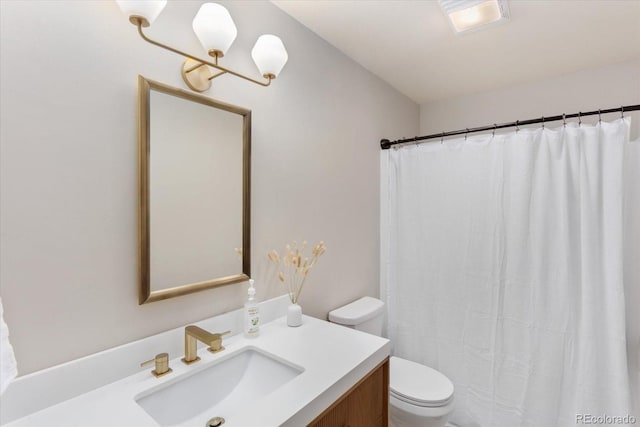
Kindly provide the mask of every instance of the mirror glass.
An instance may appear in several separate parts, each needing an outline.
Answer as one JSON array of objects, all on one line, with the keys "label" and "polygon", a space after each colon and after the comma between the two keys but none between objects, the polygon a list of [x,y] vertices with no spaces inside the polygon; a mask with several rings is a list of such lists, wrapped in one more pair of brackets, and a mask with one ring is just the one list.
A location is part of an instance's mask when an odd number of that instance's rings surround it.
[{"label": "mirror glass", "polygon": [[141,304],[185,294],[217,286],[245,281],[249,276],[249,227],[250,127],[251,115],[249,110],[220,102],[140,77],[140,225],[140,286],[139,299]]}]

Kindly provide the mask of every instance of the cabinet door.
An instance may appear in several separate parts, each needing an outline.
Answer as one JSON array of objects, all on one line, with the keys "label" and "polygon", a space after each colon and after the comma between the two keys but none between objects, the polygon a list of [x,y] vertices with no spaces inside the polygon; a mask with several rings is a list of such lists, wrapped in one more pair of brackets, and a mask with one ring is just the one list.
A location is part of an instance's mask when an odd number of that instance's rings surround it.
[{"label": "cabinet door", "polygon": [[348,416],[348,399],[344,399],[331,406],[330,409],[324,413],[310,424],[309,427],[351,427],[347,424]]},{"label": "cabinet door", "polygon": [[388,359],[382,364],[372,371],[363,379],[325,411],[308,426],[312,427],[388,427],[388,378],[389,372]]},{"label": "cabinet door", "polygon": [[382,418],[384,413],[385,397],[388,392],[384,385],[384,366],[381,366],[366,378],[364,382],[350,393],[346,399],[347,405],[347,427],[374,427],[383,426]]}]

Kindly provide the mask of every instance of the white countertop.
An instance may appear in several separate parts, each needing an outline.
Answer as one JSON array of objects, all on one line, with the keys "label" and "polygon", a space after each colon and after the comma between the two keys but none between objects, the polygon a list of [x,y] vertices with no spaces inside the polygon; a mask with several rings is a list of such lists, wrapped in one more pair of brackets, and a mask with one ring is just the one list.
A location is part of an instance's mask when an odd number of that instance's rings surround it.
[{"label": "white countertop", "polygon": [[287,327],[284,316],[261,326],[260,337],[247,339],[240,335],[225,337],[223,345],[227,348],[222,352],[213,355],[200,346],[198,353],[202,360],[190,366],[181,363],[179,357],[171,360],[170,365],[174,372],[158,379],[150,374],[150,370],[143,371],[13,421],[6,427],[39,427],[43,426],[64,427],[116,427],[142,427],[159,425],[135,401],[135,397],[144,391],[175,379],[181,375],[214,363],[227,355],[248,346],[262,350],[304,368],[302,373],[261,399],[247,403],[247,412],[226,419],[225,427],[259,427],[282,426],[299,427],[307,424],[386,358],[390,352],[389,340],[303,315],[303,325],[297,328]]}]

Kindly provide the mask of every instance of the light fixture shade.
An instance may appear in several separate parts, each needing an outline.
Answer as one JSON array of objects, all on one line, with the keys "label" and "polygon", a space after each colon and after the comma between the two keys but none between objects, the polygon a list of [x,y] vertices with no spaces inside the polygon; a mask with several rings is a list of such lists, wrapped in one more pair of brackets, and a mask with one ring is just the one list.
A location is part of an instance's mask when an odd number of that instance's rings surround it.
[{"label": "light fixture shade", "polygon": [[440,0],[440,4],[443,10],[447,13],[454,30],[459,33],[475,30],[479,28],[498,23],[509,19],[508,7],[505,0]]},{"label": "light fixture shade", "polygon": [[204,3],[200,8],[193,20],[193,29],[205,50],[209,52],[220,52],[221,56],[225,54],[237,36],[237,29],[227,9],[219,4],[213,3]]},{"label": "light fixture shade", "polygon": [[143,22],[143,26],[146,27],[152,24],[162,11],[167,4],[167,0],[116,0],[116,2],[124,14],[133,22],[132,17],[140,17],[147,21]]},{"label": "light fixture shade", "polygon": [[268,34],[260,35],[253,48],[251,54],[254,61],[260,72],[264,76],[270,76],[274,78],[278,76],[288,59],[288,54],[280,38],[276,36]]}]

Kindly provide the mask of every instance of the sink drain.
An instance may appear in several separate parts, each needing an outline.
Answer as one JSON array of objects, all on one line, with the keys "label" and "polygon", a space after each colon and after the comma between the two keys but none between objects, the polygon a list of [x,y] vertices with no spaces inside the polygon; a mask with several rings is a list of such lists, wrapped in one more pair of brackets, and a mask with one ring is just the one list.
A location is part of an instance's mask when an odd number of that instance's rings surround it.
[{"label": "sink drain", "polygon": [[225,423],[225,419],[221,417],[215,417],[207,421],[207,422],[205,427],[218,427]]}]

